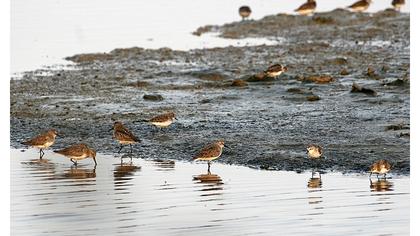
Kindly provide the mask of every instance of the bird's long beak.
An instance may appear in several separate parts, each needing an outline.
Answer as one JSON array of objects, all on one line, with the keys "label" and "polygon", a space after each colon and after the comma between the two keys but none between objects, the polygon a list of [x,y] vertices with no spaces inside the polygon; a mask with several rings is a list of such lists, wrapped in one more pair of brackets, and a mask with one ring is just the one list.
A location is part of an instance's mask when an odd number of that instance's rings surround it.
[{"label": "bird's long beak", "polygon": [[174,117],[175,120],[178,120],[177,117]]},{"label": "bird's long beak", "polygon": [[224,145],[224,147],[230,149],[230,147],[226,145]]},{"label": "bird's long beak", "polygon": [[56,136],[59,137],[63,137],[61,134],[57,133]]}]

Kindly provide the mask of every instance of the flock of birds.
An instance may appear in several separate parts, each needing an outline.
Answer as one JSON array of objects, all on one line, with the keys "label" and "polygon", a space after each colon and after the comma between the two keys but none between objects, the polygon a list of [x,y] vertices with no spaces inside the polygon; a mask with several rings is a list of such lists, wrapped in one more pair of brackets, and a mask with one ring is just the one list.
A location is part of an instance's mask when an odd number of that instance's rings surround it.
[{"label": "flock of birds", "polygon": [[[60,150],[53,151],[67,157],[76,165],[78,161],[88,158],[92,158],[96,167],[96,151],[91,148],[87,145],[83,143],[79,143]],[[113,130],[113,137],[120,145],[118,152],[119,154],[125,145],[129,145],[131,154],[133,152],[132,145],[142,141],[132,133],[122,122],[116,121],[113,126],[109,131]],[[56,136],[60,136],[55,129],[52,129],[21,143],[39,149],[40,159],[44,156],[43,150],[48,148],[55,143]],[[208,172],[210,172],[210,165],[212,161],[218,158],[222,155],[223,149],[226,146],[223,140],[219,140],[204,147],[197,155],[193,157],[193,160],[208,161]],[[171,125],[177,119],[175,113],[169,112],[156,116],[149,120],[141,120],[150,123],[160,128],[165,128]],[[372,174],[376,174],[378,178],[381,174],[385,179],[387,174],[391,169],[391,164],[385,160],[379,160],[370,166],[370,178]],[[264,72],[265,77],[275,78],[287,71],[287,67],[279,64],[275,64],[267,68]],[[316,4],[315,0],[309,0],[294,11],[304,16],[311,14],[316,10]],[[319,159],[323,157],[323,148],[318,145],[311,144],[306,149],[307,154],[309,159]],[[357,12],[365,11],[369,6],[372,0],[360,0],[347,8]],[[239,15],[244,19],[250,16],[252,10],[247,6],[243,6],[239,8]],[[393,0],[392,4],[397,11],[405,4],[405,0]]]},{"label": "flock of birds", "polygon": [[[96,167],[97,164],[96,157],[96,151],[94,150],[84,143],[79,143],[60,150],[54,150],[54,152],[63,155],[68,158],[77,166],[77,161],[92,157]],[[109,131],[113,130],[113,137],[120,145],[118,152],[119,154],[124,146],[125,145],[130,145],[130,153],[133,153],[132,145],[142,141],[135,135],[120,121],[115,121],[113,126]],[[224,140],[218,140],[201,149],[192,159],[195,160],[207,161],[208,165],[208,171],[210,174],[210,166],[212,161],[222,156],[223,148],[226,147]],[[56,129],[51,129],[46,132],[36,136],[26,141],[22,142],[22,144],[37,148],[39,149],[40,159],[44,156],[44,149],[46,149],[53,145],[57,136],[59,135]],[[172,124],[176,119],[175,113],[171,112],[168,112],[155,117],[147,121],[159,128],[165,128]],[[385,160],[379,160],[371,165],[369,178],[373,173],[377,174],[377,179],[381,173],[385,179],[387,174],[391,170],[391,166],[389,162]],[[318,145],[312,144],[305,148],[309,159],[319,159],[323,157],[323,148]],[[313,177],[314,172],[312,172]]]},{"label": "flock of birds", "polygon": [[[307,0],[307,2],[301,5],[301,6],[294,10],[296,12],[301,15],[310,15],[314,13],[316,9],[317,5],[315,0]],[[372,0],[360,0],[347,7],[349,9],[355,12],[362,12],[367,10],[372,2]],[[239,14],[242,18],[243,20],[249,17],[251,13],[252,12],[250,7],[248,6],[243,6],[239,8]],[[404,7],[405,4],[405,0],[392,0],[391,4],[395,10],[400,11],[403,5]]]}]

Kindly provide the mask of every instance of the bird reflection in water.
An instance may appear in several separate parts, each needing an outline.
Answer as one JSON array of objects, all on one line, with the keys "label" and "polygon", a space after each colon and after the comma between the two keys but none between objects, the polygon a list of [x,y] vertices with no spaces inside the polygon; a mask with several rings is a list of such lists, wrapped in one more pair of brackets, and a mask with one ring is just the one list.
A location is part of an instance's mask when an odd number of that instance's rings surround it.
[{"label": "bird reflection in water", "polygon": [[140,168],[142,167],[134,165],[132,161],[126,163],[125,164],[121,158],[121,163],[116,165],[114,171],[114,179],[117,183],[117,181],[126,182],[127,180],[131,180],[133,175],[138,171],[142,169]]},{"label": "bird reflection in water", "polygon": [[157,167],[157,171],[169,171],[174,170],[175,166],[175,161],[170,160],[156,159],[151,162]]},{"label": "bird reflection in water", "polygon": [[[50,162],[51,161],[47,159],[43,159],[35,158],[37,159],[32,159],[28,161],[21,162],[21,163],[24,167],[30,169],[31,173],[36,174],[39,178],[46,179],[54,179],[55,174],[56,172],[55,167],[56,167],[54,163]],[[39,173],[43,173],[40,176]]]},{"label": "bird reflection in water", "polygon": [[370,188],[372,192],[378,192],[393,191],[393,183],[385,179],[379,179],[375,181],[370,180]]},{"label": "bird reflection in water", "polygon": [[209,170],[206,174],[202,174],[195,176],[193,176],[193,180],[196,184],[200,185],[200,187],[199,191],[208,191],[211,193],[199,195],[204,197],[207,196],[220,195],[222,194],[221,190],[223,190],[222,184],[223,185],[224,184],[222,178],[216,174],[212,174]]},{"label": "bird reflection in water", "polygon": [[94,168],[90,169],[80,167],[76,166],[72,165],[69,170],[62,175],[64,178],[77,179],[92,179],[96,177],[96,165]]},{"label": "bird reflection in water", "polygon": [[[308,181],[307,186],[309,190],[309,193],[319,192],[322,187],[322,184],[321,173],[312,171],[311,177]],[[309,196],[308,199],[308,204],[318,204],[322,202],[322,197],[320,196]],[[318,176],[316,176],[316,173],[318,173]],[[319,214],[324,214],[322,213],[316,213]],[[322,209],[324,208],[319,208]]]}]

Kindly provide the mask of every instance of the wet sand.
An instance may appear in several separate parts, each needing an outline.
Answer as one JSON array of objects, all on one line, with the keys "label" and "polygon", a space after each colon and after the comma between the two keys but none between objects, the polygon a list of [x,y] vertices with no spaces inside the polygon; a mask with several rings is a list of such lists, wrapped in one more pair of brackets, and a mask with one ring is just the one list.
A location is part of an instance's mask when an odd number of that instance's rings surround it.
[{"label": "wet sand", "polygon": [[[279,45],[243,47],[234,47],[181,51],[166,48],[155,50],[137,48],[117,49],[105,54],[82,54],[66,58],[78,64],[71,70],[40,70],[26,73],[22,78],[11,81],[11,143],[13,147],[22,147],[18,142],[49,128],[57,128],[65,138],[58,139],[54,148],[59,148],[81,140],[104,154],[114,153],[118,149],[109,131],[114,120],[121,120],[144,141],[134,148],[140,158],[167,158],[190,161],[203,145],[223,137],[230,149],[226,149],[219,162],[273,170],[290,170],[300,172],[316,167],[322,171],[365,172],[373,161],[384,158],[393,163],[393,173],[409,174],[409,87],[410,66],[409,55],[409,14],[386,11],[371,14],[355,14],[337,10],[332,12],[317,14],[313,17],[299,17],[284,15],[269,16],[258,21],[240,22],[209,28],[220,31],[222,37],[236,38],[251,37],[266,37],[279,41]],[[179,121],[169,128],[161,131],[140,121],[169,110],[177,112]],[[252,81],[253,76],[277,61],[288,66],[288,72],[275,80]],[[311,142],[324,146],[326,159],[313,163],[305,158],[305,146]],[[350,93],[354,82],[365,88],[372,89],[375,93]],[[161,95],[163,100],[145,100],[143,95]],[[233,80],[248,81],[241,87],[231,86]],[[332,77],[328,83],[312,82],[321,77]]]},{"label": "wet sand", "polygon": [[92,160],[84,160],[76,167],[67,159],[48,150],[41,161],[36,150],[19,150],[10,150],[11,161],[11,231],[13,235],[132,235],[140,232],[147,235],[213,235],[220,233],[227,235],[239,235],[254,234],[273,235],[281,232],[288,235],[325,235],[325,231],[330,234],[361,235],[409,235],[409,186],[410,178],[394,174],[389,180],[378,180],[373,177],[371,183],[367,175],[332,173],[311,177],[311,173],[306,172],[298,174],[294,172],[257,170],[235,165],[213,164],[209,175],[206,163],[193,163],[165,159],[145,160],[136,155],[132,160],[124,158],[122,163],[119,155],[97,155],[98,164],[95,169]]}]

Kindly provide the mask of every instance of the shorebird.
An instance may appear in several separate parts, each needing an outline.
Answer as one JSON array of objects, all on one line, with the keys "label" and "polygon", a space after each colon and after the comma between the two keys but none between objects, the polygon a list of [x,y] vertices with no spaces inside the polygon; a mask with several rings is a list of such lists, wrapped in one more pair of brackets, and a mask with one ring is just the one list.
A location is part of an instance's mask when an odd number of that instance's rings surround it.
[{"label": "shorebird", "polygon": [[287,67],[283,66],[279,64],[277,64],[270,66],[266,71],[265,69],[264,73],[266,77],[270,77],[272,78],[280,76],[282,73],[287,71],[288,70]]},{"label": "shorebird", "polygon": [[132,144],[141,142],[140,141],[140,140],[120,122],[118,121],[116,121],[113,126],[114,127],[109,130],[114,130],[113,137],[114,138],[120,143],[120,147],[118,151],[119,154],[120,152],[123,147],[123,145],[129,144],[130,146],[131,154],[132,152]]},{"label": "shorebird", "polygon": [[298,8],[294,11],[301,15],[308,15],[313,14],[316,8],[316,4],[315,0],[307,0],[307,2],[303,4]]},{"label": "shorebird", "polygon": [[143,120],[150,123],[160,128],[165,128],[172,124],[177,118],[174,112],[168,112],[163,114],[162,114],[152,118],[153,119],[147,120]]},{"label": "shorebird", "polygon": [[365,11],[369,7],[371,2],[373,1],[371,0],[362,0],[358,1],[347,7],[350,9],[355,12],[361,12]]},{"label": "shorebird", "polygon": [[244,20],[249,17],[252,11],[251,10],[249,6],[241,6],[239,9],[239,14],[242,18],[242,20]]},{"label": "shorebird", "polygon": [[40,159],[42,159],[42,158],[44,154],[43,149],[45,149],[49,147],[54,144],[56,136],[58,136],[58,132],[54,129],[51,129],[46,132],[39,135],[29,140],[22,142],[22,144],[34,147],[39,148]]},{"label": "shorebird", "polygon": [[78,160],[82,160],[90,157],[94,160],[95,166],[97,165],[96,158],[96,151],[90,148],[85,144],[83,143],[79,143],[81,144],[75,144],[69,147],[65,148],[61,150],[56,150],[53,152],[61,154],[67,157],[76,165]]},{"label": "shorebird", "polygon": [[208,172],[210,172],[210,162],[220,157],[222,153],[223,149],[224,146],[225,148],[224,141],[222,140],[218,140],[220,141],[217,141],[204,147],[193,159],[194,160],[200,160],[207,161],[208,163]]},{"label": "shorebird", "polygon": [[395,10],[400,11],[402,6],[406,5],[405,4],[405,0],[393,0],[392,3],[393,6]]},{"label": "shorebird", "polygon": [[384,176],[384,178],[386,178],[386,174],[391,170],[391,164],[387,161],[382,159],[374,163],[370,166],[370,173],[369,177],[371,177],[372,173],[376,173],[377,174],[377,178],[379,178],[379,174],[383,174]]},{"label": "shorebird", "polygon": [[309,145],[307,148],[307,152],[309,159],[317,159],[321,157],[323,153],[322,147],[318,145]]}]

